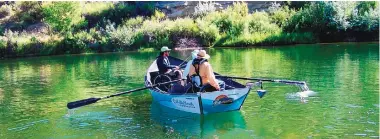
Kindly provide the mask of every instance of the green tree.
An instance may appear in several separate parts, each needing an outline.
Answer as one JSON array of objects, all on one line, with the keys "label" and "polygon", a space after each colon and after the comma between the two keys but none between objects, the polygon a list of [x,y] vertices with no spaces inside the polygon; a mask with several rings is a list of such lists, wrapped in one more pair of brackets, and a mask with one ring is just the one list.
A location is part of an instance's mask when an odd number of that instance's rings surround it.
[{"label": "green tree", "polygon": [[363,15],[366,13],[364,12],[369,12],[371,8],[372,9],[376,9],[378,4],[378,2],[374,1],[362,1],[357,3],[359,3],[357,6],[357,7],[359,11],[359,15]]},{"label": "green tree", "polygon": [[55,29],[60,32],[72,31],[72,28],[79,25],[84,25],[85,23],[84,19],[82,16],[82,11],[79,2],[52,2],[43,6],[44,20]]}]

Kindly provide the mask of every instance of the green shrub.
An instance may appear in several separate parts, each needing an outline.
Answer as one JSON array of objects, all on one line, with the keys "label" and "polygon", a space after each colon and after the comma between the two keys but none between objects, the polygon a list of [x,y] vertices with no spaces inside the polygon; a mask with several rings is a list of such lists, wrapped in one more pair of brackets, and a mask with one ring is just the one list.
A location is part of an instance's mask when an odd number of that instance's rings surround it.
[{"label": "green shrub", "polygon": [[248,7],[247,3],[243,2],[234,2],[232,6],[233,7],[229,7],[225,10],[229,13],[232,13],[238,15],[242,17],[244,17],[248,15]]},{"label": "green shrub", "polygon": [[281,27],[287,23],[290,17],[291,18],[295,13],[295,11],[291,9],[290,10],[288,6],[284,6],[278,10],[271,12],[269,18],[270,16],[271,21],[272,21],[278,25],[280,27]]},{"label": "green shrub", "polygon": [[114,4],[111,2],[87,2],[84,6],[83,14],[88,15],[95,16],[99,16],[105,12],[109,10],[114,8]]},{"label": "green shrub", "polygon": [[271,24],[271,20],[268,14],[264,12],[255,12],[248,18],[249,26],[249,31],[252,33],[277,33],[281,31],[281,30],[276,24],[272,23]]},{"label": "green shrub", "polygon": [[196,22],[198,26],[199,30],[199,34],[202,39],[202,44],[208,46],[213,46],[215,41],[220,37],[218,28],[215,24],[211,24],[211,23],[201,19],[197,19]]},{"label": "green shrub", "polygon": [[289,22],[284,26],[284,30],[288,32],[312,32],[316,34],[321,34],[319,33],[324,32],[327,27],[326,24],[331,18],[327,16],[332,11],[331,8],[326,5],[326,3],[322,2],[314,2],[307,6],[303,9],[302,8],[290,18]]},{"label": "green shrub", "polygon": [[[380,14],[379,8],[375,8],[373,9],[369,7],[369,9],[365,8],[367,10],[355,10],[352,15],[351,14],[350,21],[351,29],[355,31],[375,32],[377,31],[378,33],[379,25],[379,12]],[[361,6],[363,6],[365,2],[361,2]]]},{"label": "green shrub", "polygon": [[140,27],[142,24],[144,20],[145,19],[141,16],[139,16],[137,17],[128,19],[123,21],[124,22],[120,25],[136,29]]},{"label": "green shrub", "polygon": [[171,34],[172,35],[177,36],[190,37],[194,37],[198,35],[199,30],[197,24],[190,18],[179,18],[172,22],[167,22],[168,27]]},{"label": "green shrub", "polygon": [[378,4],[378,1],[362,1],[358,2],[356,9],[357,8],[358,10],[358,14],[361,15],[365,15],[366,13],[370,13],[370,10],[379,9],[377,8]]},{"label": "green shrub", "polygon": [[112,10],[106,12],[105,18],[115,23],[116,24],[120,24],[123,20],[124,18],[134,16],[137,14],[137,10],[135,5],[132,5],[124,3],[119,3],[115,5],[114,9],[110,9]]},{"label": "green shrub", "polygon": [[34,1],[20,1],[16,2],[16,5],[19,10],[17,13],[18,19],[20,21],[24,23],[25,24],[31,24],[35,23],[40,22],[43,17],[42,8],[42,2]]},{"label": "green shrub", "polygon": [[0,10],[0,19],[8,16],[11,15],[12,9],[11,5],[3,4],[5,5],[1,5]]},{"label": "green shrub", "polygon": [[126,49],[132,45],[134,40],[135,34],[132,28],[125,26],[121,26],[117,28],[115,28],[115,24],[114,23],[110,23],[110,24],[106,26],[106,33],[111,43],[117,46],[118,51],[126,50],[128,50]]},{"label": "green shrub", "polygon": [[55,29],[60,32],[69,31],[71,31],[73,26],[77,25],[78,24],[82,24],[83,26],[84,19],[82,16],[81,8],[79,2],[51,2],[43,6],[44,20]]},{"label": "green shrub", "polygon": [[164,18],[165,17],[165,13],[158,11],[160,10],[155,10],[153,16],[150,18],[153,20],[160,20]]},{"label": "green shrub", "polygon": [[279,45],[296,44],[301,44],[312,43],[316,43],[317,41],[314,36],[313,33],[309,32],[299,33],[289,33],[283,32],[285,33],[281,33],[273,34],[269,36],[262,41],[261,44],[266,45]]},{"label": "green shrub", "polygon": [[174,26],[174,22],[170,20],[159,21],[157,20],[145,20],[142,25],[140,29],[137,30],[134,45],[139,48],[142,47],[146,48],[149,47],[159,48],[163,45],[172,46],[172,42],[170,40],[170,31],[173,27]]}]

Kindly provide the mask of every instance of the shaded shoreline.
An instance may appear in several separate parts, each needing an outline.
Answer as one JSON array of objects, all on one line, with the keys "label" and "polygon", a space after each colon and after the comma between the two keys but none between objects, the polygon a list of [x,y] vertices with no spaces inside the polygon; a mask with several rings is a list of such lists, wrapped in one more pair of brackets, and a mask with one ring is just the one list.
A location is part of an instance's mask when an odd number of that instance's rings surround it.
[{"label": "shaded shoreline", "polygon": [[[379,42],[374,41],[371,41],[367,42],[343,42],[323,43],[317,43],[299,44],[279,45],[270,45],[250,46],[243,46],[237,47],[233,46],[225,47],[204,47],[184,48],[172,48],[176,51],[184,51],[198,49],[235,49],[254,48],[269,48],[288,47],[297,47],[297,45],[323,45],[342,44],[360,44],[364,43],[371,44],[380,44]],[[28,58],[41,57],[60,56],[76,56],[87,55],[106,54],[117,54],[133,52],[137,52],[141,53],[148,52],[152,52],[157,51],[158,53],[158,50],[156,50],[152,47],[153,48],[147,48],[150,49],[146,51],[144,50],[141,51],[137,49],[135,50],[118,51],[114,52],[95,52],[85,53],[71,54],[67,54],[47,55],[29,55],[25,56],[5,57],[0,57],[0,60],[8,60],[15,59]]]}]

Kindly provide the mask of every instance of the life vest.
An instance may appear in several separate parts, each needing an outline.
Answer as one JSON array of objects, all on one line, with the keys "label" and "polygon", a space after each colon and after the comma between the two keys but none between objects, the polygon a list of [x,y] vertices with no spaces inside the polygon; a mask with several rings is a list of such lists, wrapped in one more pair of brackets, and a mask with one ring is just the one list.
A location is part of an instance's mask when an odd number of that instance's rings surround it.
[{"label": "life vest", "polygon": [[195,86],[200,88],[203,85],[201,77],[199,73],[199,67],[202,63],[207,62],[207,59],[203,59],[204,58],[200,59],[194,59],[192,65],[194,66],[196,74],[191,75],[191,80],[192,82]]}]

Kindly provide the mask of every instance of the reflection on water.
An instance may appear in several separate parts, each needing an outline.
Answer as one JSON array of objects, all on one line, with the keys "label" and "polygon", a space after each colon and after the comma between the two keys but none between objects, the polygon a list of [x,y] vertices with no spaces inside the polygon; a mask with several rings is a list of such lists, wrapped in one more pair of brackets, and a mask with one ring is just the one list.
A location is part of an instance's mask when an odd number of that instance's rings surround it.
[{"label": "reflection on water", "polygon": [[196,137],[209,138],[215,136],[224,136],[224,134],[228,134],[232,135],[237,130],[245,129],[246,125],[245,121],[240,111],[235,111],[205,115],[194,114],[173,109],[161,106],[157,103],[153,102],[151,106],[151,119],[165,127],[168,132],[176,132],[181,134],[187,137]]},{"label": "reflection on water", "polygon": [[[158,53],[154,52],[134,52],[82,55],[41,57],[0,60],[0,138],[187,138],[338,138],[379,138],[379,47],[377,43],[348,43],[346,44],[300,45],[271,48],[211,49],[206,50],[211,56],[210,61],[215,71],[224,75],[228,75],[248,77],[262,77],[279,79],[302,80],[306,81],[311,90],[318,92],[317,96],[309,97],[304,97],[296,91],[300,90],[295,86],[272,83],[264,83],[264,89],[268,91],[261,100],[254,91],[250,93],[240,111],[213,114],[204,116],[194,115],[188,115],[178,112],[169,112],[152,104],[152,98],[147,90],[108,99],[70,111],[66,107],[67,102],[94,97],[101,97],[143,86],[145,70],[155,58]],[[171,52],[171,55],[184,59],[190,55],[190,51]]]}]

